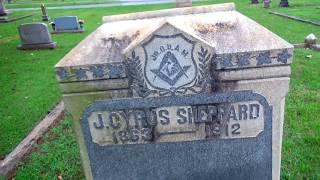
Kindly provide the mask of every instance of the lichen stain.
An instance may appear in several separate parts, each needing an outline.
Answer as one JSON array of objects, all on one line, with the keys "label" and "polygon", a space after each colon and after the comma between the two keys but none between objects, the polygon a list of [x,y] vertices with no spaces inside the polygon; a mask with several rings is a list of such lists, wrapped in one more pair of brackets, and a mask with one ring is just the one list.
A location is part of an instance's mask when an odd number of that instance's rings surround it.
[{"label": "lichen stain", "polygon": [[194,30],[200,32],[198,33],[205,34],[215,32],[221,32],[230,30],[235,28],[235,24],[233,23],[221,23],[209,24],[199,23],[195,23],[193,26]]},{"label": "lichen stain", "polygon": [[124,49],[134,40],[141,34],[139,30],[136,31],[136,32],[130,35],[124,34],[121,36],[111,35],[104,38],[101,38],[103,48],[106,49],[104,57],[107,59],[123,59],[122,50]]}]

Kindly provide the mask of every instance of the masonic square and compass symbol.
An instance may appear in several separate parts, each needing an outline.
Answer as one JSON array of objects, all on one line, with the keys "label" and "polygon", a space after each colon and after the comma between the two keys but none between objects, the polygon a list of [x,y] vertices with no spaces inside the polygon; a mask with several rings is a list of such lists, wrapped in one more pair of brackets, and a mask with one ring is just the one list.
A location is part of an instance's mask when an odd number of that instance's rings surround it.
[{"label": "masonic square and compass symbol", "polygon": [[181,66],[176,58],[174,54],[169,51],[167,51],[162,60],[158,69],[151,69],[151,73],[152,71],[155,75],[154,79],[155,78],[159,77],[160,78],[168,83],[172,86],[173,85],[178,81],[180,77],[184,75],[185,76],[188,78],[186,71],[191,67],[189,66],[185,66],[181,67]]},{"label": "masonic square and compass symbol", "polygon": [[165,90],[174,91],[180,88],[184,87],[188,87],[192,86],[195,80],[197,72],[197,66],[194,60],[193,55],[194,46],[195,42],[188,39],[183,34],[179,33],[179,34],[165,36],[159,35],[153,35],[150,40],[143,44],[143,48],[145,53],[145,59],[144,74],[145,78],[150,86],[155,89],[161,90]]}]

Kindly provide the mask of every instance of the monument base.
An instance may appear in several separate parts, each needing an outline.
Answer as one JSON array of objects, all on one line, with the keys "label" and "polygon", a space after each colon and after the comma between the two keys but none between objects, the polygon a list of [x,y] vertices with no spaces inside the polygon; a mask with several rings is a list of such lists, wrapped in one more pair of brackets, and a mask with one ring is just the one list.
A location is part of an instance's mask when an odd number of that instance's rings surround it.
[{"label": "monument base", "polygon": [[5,23],[9,22],[9,20],[7,16],[3,16],[1,17],[0,18],[0,23]]},{"label": "monument base", "polygon": [[76,30],[60,30],[51,32],[51,34],[67,33],[83,33],[84,31],[84,29],[80,29]]},{"label": "monument base", "polygon": [[42,16],[42,21],[49,21],[50,19],[50,17],[48,16]]},{"label": "monument base", "polygon": [[27,15],[20,16],[16,16],[12,17],[11,15],[6,16],[2,16],[2,18],[0,15],[0,23],[8,23],[23,19],[29,17],[33,16],[35,14],[29,14]]},{"label": "monument base", "polygon": [[22,50],[30,50],[45,49],[54,49],[58,46],[56,46],[56,42],[51,42],[53,43],[43,44],[29,44],[19,45],[17,48],[17,49]]},{"label": "monument base", "polygon": [[9,15],[9,11],[3,11],[1,12],[0,13],[0,18],[1,16],[5,16]]}]

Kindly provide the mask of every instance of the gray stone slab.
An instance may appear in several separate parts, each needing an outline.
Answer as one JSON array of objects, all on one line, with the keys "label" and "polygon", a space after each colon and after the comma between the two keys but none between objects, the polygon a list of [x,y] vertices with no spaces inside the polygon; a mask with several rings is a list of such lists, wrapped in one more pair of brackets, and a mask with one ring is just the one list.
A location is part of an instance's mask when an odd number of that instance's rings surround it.
[{"label": "gray stone slab", "polygon": [[82,26],[80,24],[77,16],[62,16],[64,17],[59,17],[54,19],[53,25],[54,33],[65,32],[83,32]]},{"label": "gray stone slab", "polygon": [[43,23],[30,23],[26,24],[23,24],[18,27],[18,29],[21,41],[21,45],[17,48],[20,49],[24,50],[31,49],[52,49],[56,47],[56,43],[52,41],[51,35],[49,32],[47,25]]},{"label": "gray stone slab", "polygon": [[[271,159],[272,150],[271,146],[272,142],[272,108],[267,102],[263,96],[248,91],[215,94],[207,94],[190,96],[137,99],[98,101],[86,109],[81,119],[81,124],[87,149],[89,156],[93,179],[134,179],[201,179],[271,179],[272,157]],[[111,111],[125,109],[145,109],[157,107],[167,107],[187,104],[193,106],[200,105],[205,103],[212,104],[218,104],[225,103],[229,104],[250,101],[257,101],[264,107],[261,111],[263,117],[264,129],[257,137],[249,138],[223,139],[218,136],[213,138],[206,138],[203,140],[187,142],[163,143],[154,143],[155,139],[151,140],[150,144],[124,145],[113,145],[103,146],[93,142],[92,133],[89,128],[88,119],[94,112]]]}]

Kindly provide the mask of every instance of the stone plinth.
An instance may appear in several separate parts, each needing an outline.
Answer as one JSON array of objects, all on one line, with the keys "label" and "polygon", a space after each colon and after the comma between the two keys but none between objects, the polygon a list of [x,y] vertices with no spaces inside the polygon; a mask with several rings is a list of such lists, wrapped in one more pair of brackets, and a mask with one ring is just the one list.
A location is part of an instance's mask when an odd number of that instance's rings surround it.
[{"label": "stone plinth", "polygon": [[289,87],[290,67],[293,57],[293,46],[252,20],[236,11],[233,4],[217,5],[156,11],[104,17],[104,24],[80,43],[55,66],[56,75],[59,82],[67,110],[72,114],[79,144],[85,172],[87,179],[242,179],[280,179],[281,148],[285,99]]},{"label": "stone plinth", "polygon": [[192,5],[192,0],[176,0],[176,6],[177,8],[184,7],[191,7]]}]

